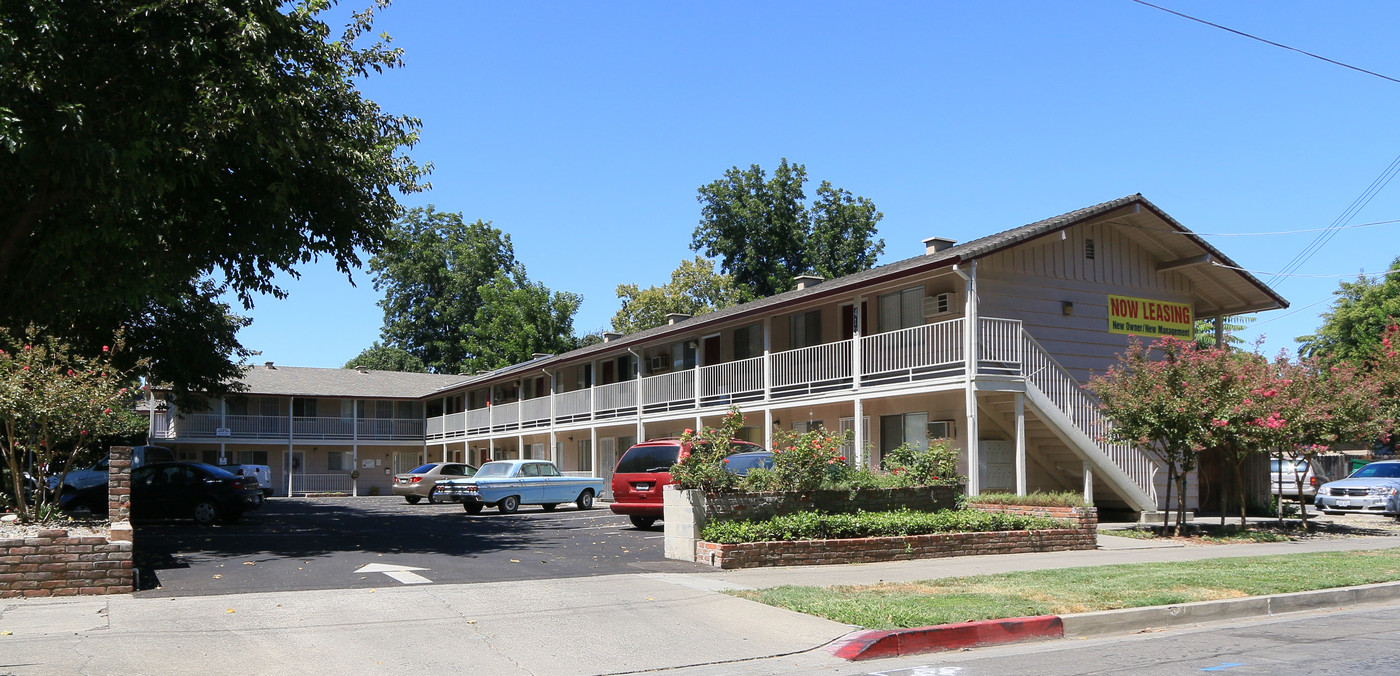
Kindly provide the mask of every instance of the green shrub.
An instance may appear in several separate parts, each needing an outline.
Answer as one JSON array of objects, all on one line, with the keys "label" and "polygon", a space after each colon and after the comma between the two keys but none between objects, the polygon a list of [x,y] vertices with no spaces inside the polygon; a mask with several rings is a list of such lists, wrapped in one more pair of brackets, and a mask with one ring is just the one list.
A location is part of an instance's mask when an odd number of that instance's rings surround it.
[{"label": "green shrub", "polygon": [[743,417],[737,407],[731,407],[718,427],[703,427],[698,430],[686,429],[679,440],[684,449],[688,444],[688,454],[684,454],[670,470],[673,481],[682,489],[698,489],[708,492],[732,490],[739,484],[739,478],[724,468],[725,457],[733,452],[732,442],[743,425]]},{"label": "green shrub", "polygon": [[975,503],[998,504],[1022,506],[1067,507],[1088,507],[1081,493],[1067,492],[1035,492],[1023,496],[1012,493],[984,493],[967,498],[968,502]]},{"label": "green shrub", "polygon": [[820,512],[803,512],[778,516],[759,521],[714,521],[703,527],[702,536],[706,541],[728,544],[763,541],[905,536],[939,533],[1020,530],[1038,530],[1071,527],[1065,520],[981,512],[945,510],[931,513],[902,509],[888,512],[860,512],[844,514],[828,514]]},{"label": "green shrub", "polygon": [[951,442],[946,439],[933,439],[928,442],[927,448],[921,449],[909,443],[904,444],[884,455],[883,463],[898,486],[915,486],[949,484],[959,484],[964,482],[964,478],[957,474],[958,450],[951,447]]}]

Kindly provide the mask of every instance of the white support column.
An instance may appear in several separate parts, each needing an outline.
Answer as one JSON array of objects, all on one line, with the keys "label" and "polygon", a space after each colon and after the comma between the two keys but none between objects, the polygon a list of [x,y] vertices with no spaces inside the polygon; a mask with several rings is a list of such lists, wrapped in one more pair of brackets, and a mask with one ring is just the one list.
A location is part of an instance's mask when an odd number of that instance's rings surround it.
[{"label": "white support column", "polygon": [[596,425],[590,426],[591,441],[590,446],[591,459],[590,463],[593,477],[601,477],[600,468],[600,455],[598,433]]},{"label": "white support column", "polygon": [[550,395],[549,430],[549,446],[547,454],[548,459],[557,465],[562,464],[558,451],[558,443],[556,425],[556,407],[557,373],[552,373],[546,372],[550,379]]},{"label": "white support column", "polygon": [[517,433],[517,447],[518,451],[517,454],[520,459],[526,459],[526,448],[525,444],[523,440],[523,434]]},{"label": "white support column", "polygon": [[1084,499],[1086,505],[1092,505],[1093,499],[1093,477],[1092,466],[1089,461],[1083,461],[1083,479],[1084,483],[1083,487]]},{"label": "white support column", "polygon": [[1226,347],[1224,339],[1224,315],[1219,315],[1214,318],[1214,330],[1215,346],[1218,348],[1222,348]]},{"label": "white support column", "polygon": [[487,461],[495,460],[494,453],[494,437],[489,435],[488,434],[487,441]]},{"label": "white support column", "polygon": [[1018,392],[1015,395],[1015,459],[1016,487],[1017,495],[1026,495],[1028,491],[1027,462],[1027,453],[1025,427],[1024,393]]},{"label": "white support column", "polygon": [[773,417],[771,408],[765,406],[764,413],[764,449],[773,450]]},{"label": "white support column", "polygon": [[976,261],[972,261],[964,275],[965,286],[964,341],[965,373],[965,399],[967,430],[968,496],[980,495],[980,447],[976,385],[976,378],[980,343],[976,275]]},{"label": "white support column", "polygon": [[[359,470],[358,447],[358,442],[352,444],[352,472],[356,472]],[[358,497],[358,478],[352,478],[352,497]]]},{"label": "white support column", "polygon": [[292,496],[294,465],[294,401],[295,397],[289,397],[288,420],[288,448],[287,467],[288,497]]},{"label": "white support column", "polygon": [[867,467],[869,460],[866,456],[865,449],[864,429],[863,420],[864,416],[863,411],[863,399],[857,396],[854,400],[854,422],[853,426],[854,434],[853,441],[855,466],[859,468]]},{"label": "white support column", "polygon": [[[219,427],[222,429],[227,429],[227,404],[226,397],[220,397],[220,423]],[[226,443],[221,441],[219,453],[219,464],[227,464],[226,453]]]},{"label": "white support column", "polygon": [[[772,379],[771,356],[771,317],[765,317],[762,324],[763,328],[762,381],[765,402],[771,400]],[[771,448],[771,431],[767,434],[770,439],[769,447]],[[771,429],[771,423],[767,428]]]},{"label": "white support column", "polygon": [[852,361],[851,370],[853,376],[852,391],[859,392],[861,384],[862,364],[862,341],[861,322],[862,318],[861,307],[863,300],[863,296],[857,296],[853,302],[852,321],[852,334],[851,357]]}]

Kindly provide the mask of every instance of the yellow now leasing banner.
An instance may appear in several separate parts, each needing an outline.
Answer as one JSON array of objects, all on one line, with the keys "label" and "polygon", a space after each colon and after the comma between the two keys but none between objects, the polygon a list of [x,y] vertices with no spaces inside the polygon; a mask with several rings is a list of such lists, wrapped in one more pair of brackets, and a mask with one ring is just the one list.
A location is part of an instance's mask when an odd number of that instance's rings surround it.
[{"label": "yellow now leasing banner", "polygon": [[1169,336],[1184,338],[1194,338],[1194,325],[1191,305],[1147,299],[1109,295],[1109,333],[1139,335],[1148,337]]}]

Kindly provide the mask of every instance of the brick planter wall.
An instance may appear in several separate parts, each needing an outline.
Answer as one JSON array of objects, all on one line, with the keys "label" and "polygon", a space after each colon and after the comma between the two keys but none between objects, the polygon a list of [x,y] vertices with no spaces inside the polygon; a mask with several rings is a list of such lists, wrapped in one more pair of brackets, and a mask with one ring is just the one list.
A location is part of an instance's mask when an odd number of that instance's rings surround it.
[{"label": "brick planter wall", "polygon": [[829,513],[849,513],[859,511],[887,511],[906,508],[916,511],[931,512],[954,508],[958,487],[941,485],[920,487],[850,491],[817,490],[806,493],[785,492],[733,493],[705,494],[706,517],[712,520],[760,520],[779,515],[808,511],[821,511]]},{"label": "brick planter wall", "polygon": [[111,522],[108,536],[71,536],[66,529],[42,529],[32,537],[0,539],[0,598],[116,594],[132,593],[134,589],[133,532],[129,520],[131,447],[111,447],[109,467],[109,516]]},{"label": "brick planter wall", "polygon": [[856,563],[979,555],[1078,550],[1090,550],[1096,547],[1097,517],[1096,508],[1056,508],[974,504],[968,506],[984,511],[1034,515],[1071,520],[1075,527],[1062,529],[933,534],[902,537],[886,537],[723,544],[699,541],[695,545],[695,561],[723,569],[775,566]]},{"label": "brick planter wall", "polygon": [[70,537],[66,529],[40,530],[35,537],[0,539],[0,598],[132,593],[134,581],[133,575],[131,530],[129,524],[113,524],[111,537],[95,536]]}]

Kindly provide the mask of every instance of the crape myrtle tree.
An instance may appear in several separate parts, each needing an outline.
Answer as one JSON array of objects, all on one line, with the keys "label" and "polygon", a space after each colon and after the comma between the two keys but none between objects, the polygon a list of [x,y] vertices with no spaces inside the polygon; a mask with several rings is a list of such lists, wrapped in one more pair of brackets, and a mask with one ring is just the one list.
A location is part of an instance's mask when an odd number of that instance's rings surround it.
[{"label": "crape myrtle tree", "polygon": [[[123,347],[119,336],[88,357],[31,324],[20,336],[0,328],[0,457],[10,481],[4,488],[21,520],[29,521],[51,512],[58,496],[44,489],[47,474],[59,474],[61,483],[78,459],[93,448],[98,439],[135,433],[146,426],[132,408],[134,397],[127,387],[128,376],[112,364]],[[36,482],[30,491],[25,482],[26,474]]]},{"label": "crape myrtle tree", "polygon": [[883,240],[875,239],[876,225],[883,217],[870,199],[855,196],[824,181],[818,188],[816,201],[809,207],[803,187],[807,180],[805,167],[783,159],[771,177],[756,163],[744,171],[736,166],[726,171],[724,177],[699,188],[697,199],[701,205],[701,220],[693,235],[691,249],[719,261],[723,272],[730,275],[749,301],[790,290],[795,276],[814,273],[831,279],[871,268],[884,247]]},{"label": "crape myrtle tree", "polygon": [[1167,490],[1163,520],[1164,530],[1172,528],[1169,518],[1174,490],[1176,501],[1175,530],[1179,530],[1185,515],[1187,477],[1197,464],[1199,452],[1205,448],[1210,439],[1210,425],[1231,384],[1226,377],[1229,361],[1215,350],[1199,350],[1193,341],[1165,337],[1148,346],[1135,337],[1105,374],[1093,376],[1088,386],[1100,399],[1102,413],[1114,423],[1105,441],[1130,444],[1160,462],[1167,470]]},{"label": "crape myrtle tree", "polygon": [[377,251],[400,210],[395,195],[420,191],[425,170],[401,153],[417,141],[418,120],[386,113],[357,89],[357,80],[402,64],[400,52],[383,37],[366,44],[360,39],[371,33],[372,11],[361,12],[336,36],[322,19],[333,3],[323,0],[198,0],[140,3],[127,0],[8,0],[0,5],[0,299],[0,325],[21,333],[28,322],[40,323],[82,353],[93,354],[124,326],[129,349],[114,357],[114,366],[129,368],[144,357],[153,378],[173,386],[177,397],[192,391],[220,392],[240,371],[236,361],[248,354],[235,337],[243,323],[220,298],[229,292],[249,309],[256,294],[286,295],[274,282],[278,273],[297,277],[297,267],[325,256],[346,274],[359,265],[358,251]]}]

